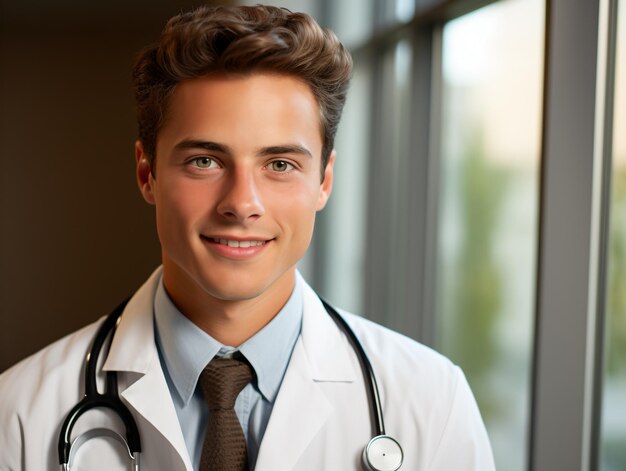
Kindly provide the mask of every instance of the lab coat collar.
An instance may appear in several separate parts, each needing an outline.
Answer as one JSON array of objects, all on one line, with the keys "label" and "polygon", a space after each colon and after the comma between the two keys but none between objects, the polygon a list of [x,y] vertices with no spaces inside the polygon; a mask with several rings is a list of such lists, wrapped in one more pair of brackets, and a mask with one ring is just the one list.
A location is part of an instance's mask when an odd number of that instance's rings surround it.
[{"label": "lab coat collar", "polygon": [[[295,272],[302,288],[303,304],[303,314],[301,339],[311,367],[312,379],[316,381],[355,381],[355,370],[359,367],[354,362],[350,344],[345,336],[326,312],[318,296],[302,277],[299,272]],[[159,361],[154,339],[153,306],[154,298],[162,270],[160,266],[130,300],[122,317],[105,363],[103,367],[104,371],[124,371],[145,374],[155,362]]]},{"label": "lab coat collar", "polygon": [[162,269],[160,266],[141,287],[129,301],[123,313],[103,368],[104,371],[121,371],[145,374],[155,363],[159,364],[158,353],[154,339],[154,329],[153,314],[154,298],[158,282],[161,276]]},{"label": "lab coat collar", "polygon": [[303,315],[301,339],[311,370],[311,376],[314,381],[343,382],[353,382],[360,368],[354,356],[351,345],[345,335],[326,311],[317,293],[302,279],[301,274],[297,274],[301,281],[303,300]]},{"label": "lab coat collar", "polygon": [[151,441],[152,450],[144,450],[148,453],[154,453],[168,444],[175,450],[176,454],[168,452],[169,457],[179,456],[180,460],[176,460],[177,466],[171,470],[192,470],[183,436],[175,409],[160,362],[154,335],[154,321],[153,310],[156,287],[161,275],[161,269],[159,267],[130,300],[123,313],[106,360],[103,366],[103,371],[115,371],[132,374],[120,377],[120,396],[139,414],[138,425],[143,419],[151,424],[164,440],[163,444],[157,444]]}]

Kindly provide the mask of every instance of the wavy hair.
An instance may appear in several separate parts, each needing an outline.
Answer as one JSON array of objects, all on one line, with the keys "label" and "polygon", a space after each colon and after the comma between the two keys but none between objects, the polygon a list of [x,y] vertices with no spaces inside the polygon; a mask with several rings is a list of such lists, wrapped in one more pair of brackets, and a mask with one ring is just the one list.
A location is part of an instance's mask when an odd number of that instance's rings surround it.
[{"label": "wavy hair", "polygon": [[185,80],[213,74],[247,74],[255,72],[277,73],[295,77],[309,85],[319,105],[322,140],[322,175],[333,148],[335,135],[345,101],[352,68],[351,56],[332,31],[320,27],[311,16],[275,7],[259,5],[232,7],[213,7],[203,6],[171,18],[166,25],[158,41],[142,50],[137,59],[132,73],[137,110],[138,132],[152,169],[156,155],[156,143],[157,135],[167,116],[168,102],[177,84]]}]

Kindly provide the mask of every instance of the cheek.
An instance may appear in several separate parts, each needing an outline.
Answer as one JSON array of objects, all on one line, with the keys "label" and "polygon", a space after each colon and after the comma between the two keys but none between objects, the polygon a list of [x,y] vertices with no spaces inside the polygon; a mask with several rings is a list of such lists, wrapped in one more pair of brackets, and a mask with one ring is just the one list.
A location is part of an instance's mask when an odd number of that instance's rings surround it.
[{"label": "cheek", "polygon": [[318,193],[313,189],[309,188],[305,189],[301,187],[286,195],[276,199],[275,210],[276,217],[287,225],[290,232],[292,232],[294,237],[308,241],[311,237],[315,220]]},{"label": "cheek", "polygon": [[210,211],[210,203],[212,199],[207,193],[207,185],[199,185],[179,184],[175,181],[165,181],[157,193],[155,198],[157,217],[157,226],[160,232],[174,232],[183,231],[205,215]]}]

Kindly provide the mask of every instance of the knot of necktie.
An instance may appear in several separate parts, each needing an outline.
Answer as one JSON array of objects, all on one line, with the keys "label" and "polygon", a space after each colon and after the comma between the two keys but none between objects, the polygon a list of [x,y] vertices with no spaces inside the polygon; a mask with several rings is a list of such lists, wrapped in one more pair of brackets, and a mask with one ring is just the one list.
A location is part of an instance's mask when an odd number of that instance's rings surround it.
[{"label": "knot of necktie", "polygon": [[250,365],[242,359],[232,358],[222,358],[216,357],[207,365],[201,374],[199,380],[201,389],[207,403],[210,411],[228,409],[234,408],[235,402],[237,397],[241,391],[252,379],[252,371]]}]

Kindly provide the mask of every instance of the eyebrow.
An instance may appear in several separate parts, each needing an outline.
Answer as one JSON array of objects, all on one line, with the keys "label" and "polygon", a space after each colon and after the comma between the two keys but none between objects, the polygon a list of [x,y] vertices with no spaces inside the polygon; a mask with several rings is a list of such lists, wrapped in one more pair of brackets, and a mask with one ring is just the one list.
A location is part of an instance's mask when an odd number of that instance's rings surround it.
[{"label": "eyebrow", "polygon": [[311,159],[313,157],[310,151],[306,148],[302,146],[295,144],[290,144],[288,145],[271,146],[260,149],[261,150],[257,151],[257,155],[262,156],[276,155],[285,154],[301,154],[307,156]]},{"label": "eyebrow", "polygon": [[198,140],[192,139],[185,139],[176,144],[174,148],[177,150],[196,149],[201,148],[213,152],[218,152],[228,154],[232,153],[229,147],[225,145],[211,141]]},{"label": "eyebrow", "polygon": [[[196,149],[200,148],[208,151],[226,154],[232,154],[232,150],[229,146],[215,142],[193,139],[186,139],[176,144],[175,149],[177,150]],[[287,144],[283,145],[269,146],[257,150],[256,155],[262,157],[273,155],[288,154],[299,154],[304,155],[310,158],[313,158],[312,154],[306,147],[296,144]]]}]

